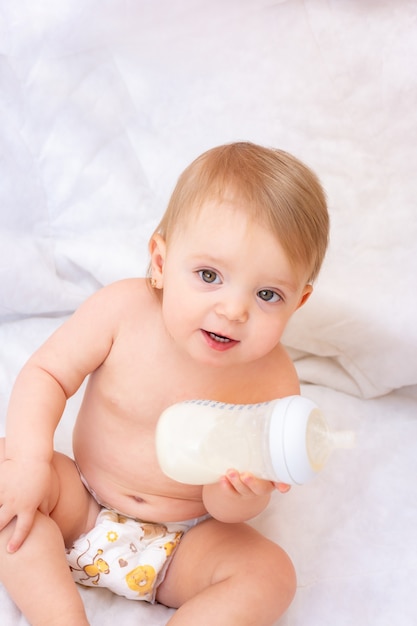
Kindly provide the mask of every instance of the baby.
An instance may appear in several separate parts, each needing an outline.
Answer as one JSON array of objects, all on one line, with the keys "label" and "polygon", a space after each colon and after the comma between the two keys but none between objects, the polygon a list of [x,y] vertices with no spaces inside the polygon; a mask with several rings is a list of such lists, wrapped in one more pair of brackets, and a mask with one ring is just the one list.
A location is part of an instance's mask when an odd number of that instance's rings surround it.
[{"label": "baby", "polygon": [[[157,419],[167,406],[188,399],[202,398],[231,403],[253,403],[299,393],[299,384],[293,364],[279,340],[293,313],[308,300],[326,250],[329,225],[325,198],[318,180],[308,168],[287,153],[247,143],[234,143],[209,150],[194,161],[180,176],[166,212],[149,243],[150,260],[149,277],[119,281],[96,292],[33,354],[18,376],[10,400],[5,438],[0,447],[0,579],[32,626],[83,626],[89,623],[74,579],[86,585],[104,585],[127,597],[156,601],[177,609],[169,621],[169,625],[269,626],[283,614],[295,594],[296,580],[293,565],[284,551],[245,523],[266,508],[274,488],[285,492],[286,487],[231,469],[216,484],[192,486],[172,481],[161,472],[156,457],[154,437]],[[53,450],[54,433],[68,398],[74,394],[88,375],[88,382],[73,434],[74,460]]]}]

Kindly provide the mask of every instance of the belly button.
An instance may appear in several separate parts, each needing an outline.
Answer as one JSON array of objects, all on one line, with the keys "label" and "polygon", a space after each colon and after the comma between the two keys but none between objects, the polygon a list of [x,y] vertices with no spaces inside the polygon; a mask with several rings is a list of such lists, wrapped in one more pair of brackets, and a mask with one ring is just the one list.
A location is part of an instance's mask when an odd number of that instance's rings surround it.
[{"label": "belly button", "polygon": [[139,503],[143,503],[145,502],[144,499],[138,496],[132,496],[135,501]]}]

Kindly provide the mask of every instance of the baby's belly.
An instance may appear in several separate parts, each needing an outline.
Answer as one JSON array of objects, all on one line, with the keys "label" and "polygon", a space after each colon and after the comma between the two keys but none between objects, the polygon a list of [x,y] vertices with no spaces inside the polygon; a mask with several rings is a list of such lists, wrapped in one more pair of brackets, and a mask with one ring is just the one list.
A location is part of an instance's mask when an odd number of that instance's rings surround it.
[{"label": "baby's belly", "polygon": [[171,480],[162,473],[156,458],[152,432],[141,432],[140,437],[126,437],[122,431],[103,434],[103,430],[89,429],[86,424],[76,425],[74,432],[73,446],[75,459],[86,483],[100,504],[132,517],[151,522],[181,521],[196,518],[206,513],[202,500],[202,487],[186,485]]}]

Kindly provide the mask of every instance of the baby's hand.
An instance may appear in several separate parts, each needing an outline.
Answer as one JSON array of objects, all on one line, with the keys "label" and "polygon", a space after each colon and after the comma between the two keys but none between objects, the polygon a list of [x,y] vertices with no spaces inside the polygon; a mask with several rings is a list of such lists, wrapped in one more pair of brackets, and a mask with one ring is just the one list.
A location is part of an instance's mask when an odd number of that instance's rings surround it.
[{"label": "baby's hand", "polygon": [[230,469],[222,479],[224,486],[228,486],[242,496],[264,496],[270,494],[275,488],[282,493],[286,493],[291,488],[290,485],[282,483],[274,483],[274,482],[258,478],[247,472],[240,473],[236,470]]},{"label": "baby's hand", "polygon": [[263,511],[269,502],[271,494],[276,488],[283,492],[288,490],[289,486],[258,478],[247,472],[241,473],[235,469],[230,469],[220,478],[219,482],[203,486],[203,501],[208,512],[216,519],[223,522],[241,522],[251,519]]},{"label": "baby's hand", "polygon": [[20,462],[9,459],[0,464],[0,531],[4,528],[16,517],[16,525],[7,547],[8,552],[12,553],[18,550],[30,532],[37,509],[46,514],[50,512],[49,501],[51,492],[52,478],[51,466],[48,462],[40,461],[30,461]]}]

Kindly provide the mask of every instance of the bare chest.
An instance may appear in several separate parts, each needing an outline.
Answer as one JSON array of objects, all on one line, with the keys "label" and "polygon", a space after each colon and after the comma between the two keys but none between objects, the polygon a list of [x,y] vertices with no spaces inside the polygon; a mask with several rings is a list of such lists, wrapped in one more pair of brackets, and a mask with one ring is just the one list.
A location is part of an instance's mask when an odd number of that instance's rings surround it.
[{"label": "bare chest", "polygon": [[[204,398],[229,402],[251,402],[264,398],[267,390],[264,368],[235,367],[225,372],[222,368],[204,369],[177,352],[166,338],[155,330],[155,324],[134,333],[121,331],[107,359],[90,377],[74,431],[74,451],[77,461],[92,487],[104,495],[103,500],[111,503],[113,507],[125,511],[126,507],[118,499],[129,498],[128,502],[137,497],[147,502],[154,502],[159,518],[172,519],[171,513],[160,515],[159,509],[176,499],[187,504],[180,509],[184,519],[191,512],[201,515],[201,488],[177,484],[162,474],[156,457],[155,430],[159,416],[167,406],[187,399]],[[151,519],[145,510],[143,519]],[[270,387],[268,395],[273,395]]]}]

